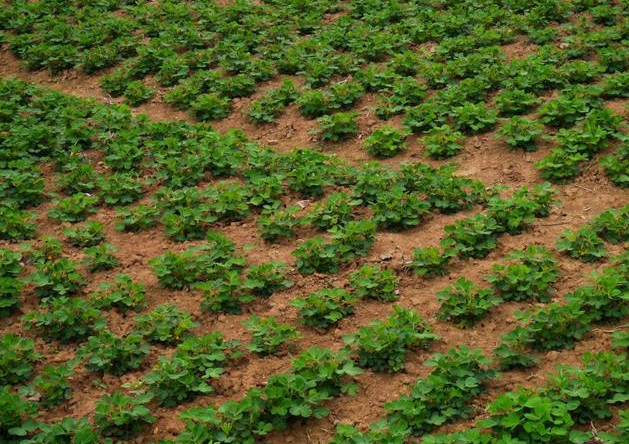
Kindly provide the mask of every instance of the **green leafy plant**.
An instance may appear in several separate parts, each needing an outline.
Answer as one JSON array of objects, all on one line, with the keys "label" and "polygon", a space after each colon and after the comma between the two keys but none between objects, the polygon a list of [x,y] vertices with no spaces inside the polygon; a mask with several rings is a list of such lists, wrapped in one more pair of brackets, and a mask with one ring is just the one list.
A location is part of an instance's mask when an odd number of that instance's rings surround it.
[{"label": "green leafy plant", "polygon": [[20,306],[22,302],[20,297],[24,287],[24,283],[19,279],[11,277],[0,277],[0,318],[9,316]]},{"label": "green leafy plant", "polygon": [[50,409],[71,399],[73,391],[70,385],[69,379],[74,374],[73,370],[75,363],[69,361],[68,363],[54,366],[50,365],[45,366],[41,371],[26,388],[22,390],[22,394],[26,396],[31,396],[38,395],[40,404],[45,408]]},{"label": "green leafy plant", "polygon": [[145,298],[146,300],[145,288],[143,284],[135,283],[127,274],[117,274],[114,278],[113,282],[104,282],[100,284],[97,291],[90,294],[90,298],[94,301],[97,306],[102,309],[109,309],[113,308],[124,314],[127,310],[133,310],[138,311],[145,306]]},{"label": "green leafy plant", "polygon": [[353,213],[354,207],[358,205],[358,201],[346,193],[342,192],[334,192],[328,196],[324,202],[317,203],[309,212],[306,217],[307,223],[321,229],[330,229],[334,227],[338,227],[353,219]]},{"label": "green leafy plant", "polygon": [[9,206],[0,206],[0,219],[4,221],[0,228],[0,239],[12,241],[16,241],[30,239],[35,236],[36,228],[36,224],[32,222],[33,214]]},{"label": "green leafy plant", "polygon": [[225,365],[231,360],[239,356],[239,352],[235,349],[239,343],[232,341],[226,341],[218,331],[197,337],[191,337],[179,344],[174,354],[168,358],[162,356],[152,371],[143,378],[142,384],[147,386],[159,404],[163,406],[172,407],[191,399],[200,394],[210,393],[215,389],[209,384],[208,379],[216,379],[223,373]]},{"label": "green leafy plant", "polygon": [[27,381],[30,377],[33,370],[33,365],[40,359],[40,354],[35,351],[34,342],[30,339],[22,337],[9,333],[0,336],[0,386],[13,385]]},{"label": "green leafy plant", "polygon": [[213,312],[220,313],[240,314],[242,311],[242,306],[255,300],[255,296],[247,284],[246,280],[242,278],[238,272],[234,271],[230,271],[223,276],[212,281],[202,282],[195,284],[194,288],[202,291],[202,295],[204,299],[201,305],[201,309]]},{"label": "green leafy plant", "polygon": [[577,176],[581,170],[581,164],[588,158],[585,154],[566,150],[559,148],[552,148],[551,154],[541,159],[536,165],[540,172],[543,178],[548,179],[554,182],[561,183],[565,182]]},{"label": "green leafy plant", "polygon": [[504,89],[497,94],[495,98],[496,107],[502,116],[523,115],[542,102],[534,93],[518,89]]},{"label": "green leafy plant", "polygon": [[490,283],[495,293],[505,300],[510,301],[536,300],[542,302],[550,302],[551,286],[559,276],[557,263],[552,257],[549,251],[544,248],[531,245],[525,249],[511,252],[506,258],[513,262],[504,265],[496,263],[492,268],[493,274],[486,276],[485,280]]},{"label": "green leafy plant", "polygon": [[296,236],[296,230],[303,222],[303,218],[297,215],[302,209],[297,206],[289,206],[283,209],[270,209],[263,212],[258,219],[257,223],[258,227],[258,231],[264,240],[268,242],[277,242],[282,239],[289,238]]},{"label": "green leafy plant", "polygon": [[191,104],[191,109],[194,116],[203,121],[216,120],[227,117],[230,113],[232,108],[231,101],[227,98],[221,97],[214,93],[200,94]]},{"label": "green leafy plant", "polygon": [[293,254],[296,258],[295,265],[297,269],[301,274],[308,275],[316,272],[323,273],[336,273],[339,269],[339,259],[334,245],[326,242],[324,238],[320,236],[316,236],[299,243]]},{"label": "green leafy plant", "polygon": [[539,109],[541,123],[563,128],[572,126],[590,112],[592,108],[592,104],[585,98],[570,94],[561,94],[557,99],[546,102]]},{"label": "green leafy plant", "polygon": [[497,112],[492,108],[487,108],[484,103],[465,103],[463,105],[453,108],[451,112],[455,128],[458,130],[468,134],[477,134],[491,130],[497,124]]},{"label": "green leafy plant", "polygon": [[532,390],[522,389],[499,396],[488,408],[491,417],[481,422],[482,427],[490,428],[497,435],[512,440],[521,440],[528,442],[568,444],[585,441],[571,439],[580,432],[572,432],[573,421],[569,405],[558,400],[535,394]]},{"label": "green leafy plant", "polygon": [[73,223],[82,221],[86,219],[88,215],[97,211],[95,207],[98,202],[98,197],[82,193],[76,193],[69,197],[56,201],[53,209],[48,212],[49,216],[53,219],[62,222],[69,222]]},{"label": "green leafy plant", "polygon": [[623,319],[629,312],[629,308],[627,304],[628,295],[626,291],[629,287],[629,282],[625,276],[625,273],[613,267],[607,267],[600,272],[595,272],[591,275],[589,283],[578,288],[573,292],[565,296],[568,301],[574,301],[579,304],[582,309],[592,322],[609,322],[616,323]]},{"label": "green leafy plant", "polygon": [[156,222],[156,218],[158,214],[158,210],[153,206],[143,205],[139,205],[133,208],[121,208],[117,210],[117,217],[115,225],[116,230],[120,231],[133,232],[140,231],[152,227]]},{"label": "green leafy plant", "polygon": [[339,112],[321,117],[317,121],[319,128],[318,136],[322,142],[338,142],[346,140],[355,136],[358,134],[358,126],[356,122],[357,113],[353,112]]},{"label": "green leafy plant", "polygon": [[37,424],[33,419],[37,411],[36,404],[21,399],[19,395],[11,392],[9,386],[1,386],[0,391],[0,429],[0,439],[10,444],[16,444],[22,442],[27,435],[36,429]]},{"label": "green leafy plant", "polygon": [[239,271],[245,264],[244,260],[236,256],[234,244],[223,236],[217,236],[214,232],[207,235],[209,243],[193,247],[180,253],[167,252],[166,254],[153,258],[149,262],[158,278],[161,285],[166,288],[177,289],[189,288],[195,283],[205,281],[211,281],[224,276],[231,271]]},{"label": "green leafy plant", "polygon": [[139,334],[133,332],[124,336],[118,336],[106,329],[102,329],[94,336],[89,337],[87,343],[81,348],[79,353],[85,360],[88,371],[102,373],[108,373],[116,376],[120,376],[137,369],[141,367],[150,352],[150,346],[143,342],[143,337]]},{"label": "green leafy plant", "polygon": [[131,106],[136,107],[146,102],[153,97],[156,91],[155,88],[149,86],[145,84],[141,81],[137,80],[138,81],[132,81],[126,84],[126,86],[124,90],[125,102]]},{"label": "green leafy plant", "polygon": [[399,280],[391,269],[382,269],[378,264],[372,265],[366,264],[350,274],[349,280],[349,284],[352,289],[352,293],[357,297],[363,299],[374,299],[383,302],[392,302],[399,298],[397,291]]},{"label": "green leafy plant", "polygon": [[7,249],[0,248],[0,278],[13,278],[19,276],[23,268],[21,261],[23,257],[22,253],[15,251]]},{"label": "green leafy plant", "polygon": [[296,101],[299,113],[308,118],[313,118],[320,117],[326,114],[328,114],[331,108],[330,99],[322,90],[305,90]]},{"label": "green leafy plant", "polygon": [[434,128],[420,139],[425,149],[425,154],[431,158],[436,159],[445,159],[454,156],[460,152],[463,147],[461,143],[463,136],[461,132],[453,130],[451,126],[447,125],[442,125]]},{"label": "green leafy plant", "polygon": [[603,241],[590,226],[585,226],[577,230],[567,230],[562,233],[561,237],[557,240],[556,244],[559,251],[569,255],[571,257],[586,262],[594,262],[599,261],[607,256],[605,245]]},{"label": "green leafy plant", "polygon": [[76,263],[64,258],[53,260],[37,264],[37,270],[31,275],[30,280],[35,286],[35,293],[41,298],[56,298],[75,294],[81,290],[86,284],[86,280],[77,269]]},{"label": "green leafy plant", "polygon": [[591,226],[602,239],[613,244],[625,243],[629,238],[629,216],[628,218],[629,207],[626,206],[618,209],[615,208],[607,210],[601,213],[594,219],[590,223]]},{"label": "green leafy plant", "polygon": [[410,349],[426,349],[430,342],[440,337],[433,333],[431,327],[414,311],[404,309],[398,306],[393,306],[393,314],[385,321],[372,321],[369,326],[360,328],[356,334],[344,337],[345,342],[354,347],[358,356],[358,366],[384,372],[398,372],[404,369],[406,355]]},{"label": "green leafy plant", "polygon": [[514,149],[522,149],[526,151],[535,151],[538,138],[542,135],[542,127],[538,122],[517,116],[515,116],[506,121],[500,128],[496,137],[498,139],[504,140],[508,147]]},{"label": "green leafy plant", "polygon": [[141,433],[148,425],[153,423],[155,419],[151,414],[149,408],[145,405],[152,399],[150,394],[138,395],[134,397],[125,396],[121,391],[114,391],[111,395],[107,394],[97,401],[96,406],[94,419],[96,427],[103,437],[114,437],[122,439],[129,439]]},{"label": "green leafy plant", "polygon": [[64,229],[63,233],[69,243],[75,247],[92,247],[97,245],[103,241],[105,237],[103,231],[103,224],[95,221],[87,221],[82,227],[68,228]]},{"label": "green leafy plant", "polygon": [[308,326],[317,328],[326,329],[336,324],[342,319],[347,316],[353,314],[356,299],[352,294],[341,288],[328,288],[312,293],[304,297],[299,297],[290,304],[298,309],[301,316],[301,321]]},{"label": "green leafy plant", "polygon": [[99,187],[102,199],[104,203],[111,206],[116,205],[128,205],[136,201],[142,197],[144,193],[143,185],[133,173],[126,173],[116,172],[99,180]]},{"label": "green leafy plant", "polygon": [[286,275],[289,266],[282,262],[268,262],[258,265],[249,267],[247,271],[246,280],[245,284],[249,290],[257,296],[267,298],[275,293],[292,287],[293,283]]},{"label": "green leafy plant", "polygon": [[298,339],[300,336],[299,332],[292,326],[285,324],[280,324],[272,317],[261,318],[257,316],[250,316],[247,320],[243,321],[243,325],[252,333],[252,339],[248,347],[249,350],[262,356],[270,355],[276,353],[283,344],[291,340]]},{"label": "green leafy plant", "polygon": [[375,203],[369,206],[373,213],[373,219],[379,227],[395,230],[401,230],[419,225],[424,215],[430,210],[431,206],[429,202],[424,199],[417,193],[407,193],[400,187],[394,187],[394,188],[379,195]]},{"label": "green leafy plant", "polygon": [[391,157],[407,149],[406,134],[393,126],[387,125],[383,125],[366,137],[363,143],[363,146],[366,151],[373,156],[385,158]]},{"label": "green leafy plant", "polygon": [[169,344],[175,344],[180,342],[191,334],[192,330],[200,325],[193,321],[190,314],[170,303],[157,306],[151,313],[137,316],[136,321],[135,330],[150,342]]},{"label": "green leafy plant", "polygon": [[70,298],[63,296],[49,300],[44,311],[33,311],[26,314],[23,319],[27,329],[35,329],[45,340],[58,340],[66,343],[83,341],[104,323],[100,311],[89,302],[80,298]]},{"label": "green leafy plant", "polygon": [[449,320],[455,322],[457,326],[465,328],[471,326],[478,320],[484,316],[489,310],[502,302],[500,298],[494,295],[490,289],[481,289],[472,282],[462,276],[457,280],[453,286],[444,289],[437,292],[437,298],[441,304],[437,317],[442,320]]},{"label": "green leafy plant", "polygon": [[118,249],[112,245],[107,243],[105,243],[85,249],[84,251],[87,257],[84,262],[87,266],[89,272],[103,271],[110,270],[117,267],[119,264],[118,260],[114,254]]},{"label": "green leafy plant", "polygon": [[495,370],[489,369],[489,360],[483,356],[481,351],[477,349],[471,350],[464,346],[455,349],[451,349],[445,354],[435,354],[424,364],[435,368],[428,376],[417,381],[412,387],[409,394],[404,395],[393,401],[385,404],[389,423],[401,423],[417,436],[423,435],[435,428],[459,418],[467,418],[472,411],[471,401],[487,390],[486,382],[497,376]]},{"label": "green leafy plant", "polygon": [[453,249],[458,257],[463,259],[470,258],[485,258],[497,245],[497,233],[500,229],[498,224],[494,218],[481,214],[476,214],[468,218],[459,220],[452,225],[445,226],[446,237],[442,242],[443,249]]},{"label": "green leafy plant", "polygon": [[413,250],[412,259],[408,264],[414,274],[427,277],[444,276],[448,274],[448,266],[451,259],[455,254],[455,250],[447,249],[443,251],[436,247],[429,247],[416,248]]},{"label": "green leafy plant", "polygon": [[27,444],[51,444],[69,442],[80,442],[86,444],[97,444],[99,441],[98,433],[94,432],[86,417],[79,419],[67,417],[57,422],[51,423],[41,423],[37,424],[38,432],[26,441]]}]

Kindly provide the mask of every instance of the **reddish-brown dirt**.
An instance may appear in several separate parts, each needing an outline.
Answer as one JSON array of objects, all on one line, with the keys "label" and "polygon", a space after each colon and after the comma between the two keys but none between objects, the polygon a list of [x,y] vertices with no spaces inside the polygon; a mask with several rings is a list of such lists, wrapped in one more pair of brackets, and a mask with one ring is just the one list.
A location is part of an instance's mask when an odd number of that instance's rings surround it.
[{"label": "reddish-brown dirt", "polygon": [[[629,203],[629,194],[608,182],[595,160],[587,168],[587,172],[566,186],[557,186],[560,202],[549,217],[535,222],[531,230],[519,236],[500,238],[500,246],[485,259],[456,263],[448,276],[429,280],[406,273],[403,268],[415,247],[437,244],[445,225],[470,213],[432,217],[419,227],[399,233],[378,232],[376,243],[366,262],[381,263],[398,271],[401,277],[399,305],[415,309],[432,324],[442,339],[433,344],[428,351],[409,354],[406,371],[393,376],[366,371],[357,378],[360,388],[356,396],[329,401],[330,417],[322,420],[310,420],[279,433],[274,433],[263,441],[269,444],[290,443],[328,443],[337,422],[365,425],[382,417],[384,404],[407,391],[414,381],[431,371],[422,364],[429,355],[462,344],[480,348],[490,357],[502,335],[515,325],[514,312],[535,304],[506,303],[496,308],[473,329],[462,330],[434,318],[438,307],[435,292],[461,276],[482,284],[482,276],[510,250],[534,243],[551,247],[564,229],[579,227],[604,209]],[[356,313],[324,335],[299,325],[297,311],[288,304],[296,297],[324,287],[346,285],[350,269],[336,275],[316,275],[304,277],[293,271],[294,287],[248,307],[247,313],[238,316],[209,314],[199,311],[200,295],[192,291],[168,291],[159,286],[148,260],[169,250],[180,251],[190,246],[191,242],[175,243],[164,237],[158,227],[133,234],[117,232],[113,227],[114,210],[103,208],[94,218],[104,224],[107,241],[119,249],[120,266],[111,272],[91,274],[88,292],[118,273],[126,273],[146,286],[149,305],[147,312],[160,303],[171,302],[192,313],[200,325],[196,334],[219,330],[228,338],[248,343],[248,333],[241,323],[251,313],[275,316],[281,321],[297,326],[303,335],[293,352],[261,359],[249,354],[234,366],[230,366],[218,381],[216,393],[198,398],[175,409],[153,408],[158,420],[149,434],[138,438],[135,442],[147,442],[175,436],[184,426],[176,413],[194,406],[220,403],[243,396],[248,388],[263,385],[268,376],[289,369],[291,356],[313,344],[337,349],[343,346],[343,336],[376,319],[384,319],[390,311],[390,306],[362,300],[356,308]],[[487,186],[502,185],[513,187],[542,183],[534,164],[550,151],[544,143],[535,154],[511,151],[489,133],[467,139],[464,150],[454,158],[460,174],[483,181]],[[311,135],[316,123],[303,119],[292,106],[273,125],[257,126],[247,122],[240,112],[253,98],[237,101],[232,117],[212,125],[219,131],[241,128],[249,138],[279,151],[315,145]],[[97,398],[123,384],[136,382],[148,372],[159,356],[170,353],[172,348],[153,346],[153,353],[142,369],[119,378],[106,377],[101,380],[78,366],[72,382],[74,393],[71,401],[45,414],[44,419],[53,420],[68,416],[91,415]],[[486,403],[498,394],[519,385],[540,386],[548,372],[557,364],[575,364],[584,352],[609,349],[610,332],[596,329],[573,350],[544,354],[541,367],[529,372],[508,372],[490,383],[490,391],[475,403],[475,415],[482,417]],[[44,72],[26,72],[9,52],[0,51],[0,77],[14,76],[67,93],[113,103],[118,102],[100,93],[97,77],[89,77],[74,71],[55,78]],[[244,221],[217,227],[234,241],[251,264],[272,260],[294,262],[291,253],[299,241],[313,233],[303,232],[299,239],[275,245],[264,244],[255,227],[255,215]],[[376,103],[374,97],[365,96],[357,106],[361,138],[325,148],[352,163],[359,164],[371,159],[361,147],[361,139],[380,123],[370,108]],[[555,285],[557,298],[585,282],[587,274],[605,264],[589,265],[556,254],[561,266],[561,280]],[[193,121],[188,115],[164,104],[159,93],[152,102],[137,109],[155,119],[182,119]],[[62,362],[74,356],[75,348],[37,340],[37,349],[45,354],[41,363]],[[394,165],[406,161],[423,161],[433,165],[443,163],[425,160],[421,143],[411,137],[408,152],[385,162]],[[64,227],[46,218],[49,203],[39,207],[38,234],[60,236]],[[110,329],[118,334],[131,330],[134,317],[108,313]],[[19,313],[0,324],[0,332],[18,332],[26,336]],[[520,42],[505,47],[510,57],[520,57],[533,49]],[[26,291],[23,313],[37,307],[37,299],[31,291]],[[66,253],[71,259],[82,260],[81,250],[67,247]],[[624,101],[608,104],[619,114],[624,113]]]}]

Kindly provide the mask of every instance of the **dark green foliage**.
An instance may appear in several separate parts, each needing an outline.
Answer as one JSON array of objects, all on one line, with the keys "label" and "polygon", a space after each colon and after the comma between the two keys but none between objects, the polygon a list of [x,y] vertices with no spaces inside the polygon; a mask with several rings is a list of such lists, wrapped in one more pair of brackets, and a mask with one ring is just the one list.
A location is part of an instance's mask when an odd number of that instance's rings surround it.
[{"label": "dark green foliage", "polygon": [[23,256],[20,252],[7,249],[0,248],[0,278],[13,278],[19,276],[22,270],[23,266],[21,262]]},{"label": "dark green foliage", "polygon": [[42,311],[32,311],[26,314],[23,319],[27,329],[34,329],[46,340],[58,340],[66,343],[83,341],[103,324],[100,311],[92,303],[80,298],[70,298],[62,296],[50,300]]},{"label": "dark green foliage", "polygon": [[500,128],[498,132],[498,139],[504,140],[508,147],[514,149],[522,149],[526,151],[536,151],[536,144],[538,139],[542,134],[542,125],[535,121],[517,116],[506,121]]},{"label": "dark green foliage", "polygon": [[48,298],[55,298],[73,295],[82,289],[86,283],[85,279],[77,269],[77,264],[65,258],[61,258],[37,264],[37,271],[31,275],[30,280],[35,286],[35,294],[43,299]]},{"label": "dark green foliage", "polygon": [[9,333],[0,336],[0,386],[14,385],[27,381],[30,377],[33,370],[33,364],[38,360],[40,356],[35,350],[34,343],[31,339],[25,338]]},{"label": "dark green foliage", "polygon": [[385,321],[372,321],[369,326],[360,328],[356,334],[345,337],[345,341],[355,349],[358,356],[358,366],[389,373],[398,372],[404,369],[406,353],[411,349],[427,348],[431,341],[440,337],[432,333],[431,327],[414,311],[404,309],[398,306],[393,306],[393,314]]},{"label": "dark green foliage", "polygon": [[292,287],[293,283],[286,275],[289,267],[284,263],[280,262],[269,262],[258,265],[249,267],[247,271],[246,280],[245,284],[248,289],[257,296],[267,298],[275,293]]},{"label": "dark green foliage", "polygon": [[629,240],[629,207],[627,206],[617,209],[615,208],[607,210],[601,213],[593,220],[589,223],[592,227],[602,239],[613,244],[623,243]]},{"label": "dark green foliage", "polygon": [[73,223],[82,221],[86,219],[88,215],[97,211],[95,207],[98,202],[98,197],[82,193],[76,193],[69,197],[56,201],[53,209],[49,211],[49,216],[54,219],[61,222],[69,222]]},{"label": "dark green foliage", "polygon": [[230,360],[238,356],[238,352],[233,349],[239,344],[235,342],[225,341],[220,333],[214,332],[198,337],[190,337],[180,344],[173,355],[168,358],[161,356],[157,365],[144,377],[142,382],[150,391],[160,405],[170,407],[178,405],[200,394],[210,393],[215,389],[208,383],[208,379],[216,379],[223,373],[225,364]]},{"label": "dark green foliage", "polygon": [[110,395],[104,395],[101,399],[96,402],[96,406],[94,419],[96,427],[103,437],[114,437],[124,439],[128,439],[137,435],[145,429],[148,425],[153,423],[155,419],[151,414],[149,409],[146,405],[151,399],[150,394],[140,395],[133,397],[126,396],[121,391],[115,391]]},{"label": "dark green foliage", "polygon": [[86,444],[97,444],[99,441],[98,433],[94,432],[86,417],[79,419],[75,419],[70,417],[66,417],[59,421],[54,423],[41,423],[37,424],[38,432],[26,442],[29,444],[53,444],[71,442]]},{"label": "dark green foliage", "polygon": [[107,243],[105,243],[85,249],[86,258],[84,262],[87,266],[88,271],[93,273],[93,272],[110,270],[117,267],[119,264],[118,260],[114,254],[118,249],[112,245]]},{"label": "dark green foliage", "polygon": [[317,203],[309,212],[306,217],[308,224],[312,225],[320,229],[327,230],[334,227],[338,227],[353,219],[353,208],[359,203],[349,195],[343,192],[334,192],[328,196],[324,202]]},{"label": "dark green foliage", "polygon": [[310,294],[304,297],[299,297],[293,301],[291,305],[299,309],[301,320],[307,326],[326,329],[336,324],[342,319],[347,316],[353,314],[356,297],[345,290],[340,288],[330,288],[321,290]]},{"label": "dark green foliage", "polygon": [[363,143],[363,146],[366,151],[373,156],[384,158],[391,157],[407,149],[406,134],[394,127],[389,125],[383,125],[366,137]]},{"label": "dark green foliage", "polygon": [[328,142],[340,142],[356,136],[358,132],[358,126],[356,122],[357,113],[353,112],[339,112],[321,117],[317,121],[319,128],[318,135],[321,141]]},{"label": "dark green foliage", "polygon": [[94,301],[97,306],[102,309],[115,309],[122,313],[131,310],[138,311],[144,307],[146,297],[144,284],[135,283],[128,275],[122,274],[117,274],[112,282],[105,282],[99,285],[98,291],[90,294],[90,298]]},{"label": "dark green foliage", "polygon": [[252,340],[248,346],[249,350],[259,355],[264,356],[276,353],[282,344],[291,340],[298,339],[300,336],[299,332],[292,326],[285,324],[280,324],[272,317],[261,318],[257,316],[250,316],[247,320],[243,321],[243,325],[249,330],[252,336]]},{"label": "dark green foliage", "polygon": [[32,222],[33,214],[10,206],[0,206],[0,220],[3,220],[3,224],[0,227],[0,239],[11,241],[17,241],[30,239],[34,237],[36,232],[36,224]]},{"label": "dark green foliage", "polygon": [[454,128],[467,134],[476,134],[488,131],[492,129],[498,121],[496,111],[492,108],[486,107],[484,103],[465,103],[463,105],[453,108],[451,112],[454,123]]},{"label": "dark green foliage", "polygon": [[400,422],[409,427],[414,435],[420,436],[437,427],[460,418],[467,418],[473,410],[470,403],[475,397],[486,391],[486,382],[496,376],[496,372],[487,368],[489,362],[482,354],[480,350],[471,350],[466,347],[461,347],[457,349],[450,349],[447,354],[436,354],[424,364],[435,368],[426,378],[418,380],[411,389],[410,393],[386,404],[385,408],[391,423]]},{"label": "dark green foliage", "polygon": [[556,243],[558,249],[574,258],[586,262],[594,262],[599,261],[607,256],[606,249],[604,243],[597,234],[590,226],[585,226],[578,230],[568,230],[564,231]]},{"label": "dark green foliage", "polygon": [[33,419],[37,411],[36,404],[21,399],[18,395],[11,392],[10,387],[2,386],[0,390],[0,439],[8,444],[17,444],[23,442],[25,436],[36,429],[36,423]]},{"label": "dark green foliage", "polygon": [[125,336],[118,336],[106,329],[103,329],[94,336],[90,337],[85,345],[81,348],[80,353],[86,361],[87,371],[103,373],[108,373],[119,376],[140,368],[150,351],[150,347],[143,342],[143,337],[137,333],[131,333]]},{"label": "dark green foliage", "polygon": [[213,93],[208,93],[197,96],[195,100],[191,104],[191,109],[194,116],[203,121],[218,120],[227,117],[231,111],[231,103],[229,99],[221,97]]},{"label": "dark green foliage", "polygon": [[67,228],[63,230],[63,233],[69,243],[75,247],[93,247],[104,241],[103,224],[95,221],[88,221],[81,227]]},{"label": "dark green foliage", "polygon": [[373,219],[379,227],[396,231],[419,225],[423,217],[430,209],[430,203],[425,200],[417,193],[407,193],[400,187],[396,187],[391,190],[383,193],[379,195],[375,203],[369,206],[373,213]]},{"label": "dark green foliage", "polygon": [[494,218],[481,214],[477,214],[466,219],[462,219],[452,224],[445,227],[446,238],[441,242],[446,249],[453,249],[458,257],[463,259],[470,258],[485,258],[497,245],[497,234],[501,228]]},{"label": "dark green foliage", "polygon": [[99,187],[102,199],[105,204],[113,206],[116,205],[128,205],[136,201],[142,197],[144,193],[143,186],[139,179],[133,174],[116,172],[104,178],[99,182]]},{"label": "dark green foliage", "polygon": [[222,277],[231,271],[240,270],[244,265],[244,260],[235,255],[235,246],[227,238],[210,233],[208,237],[209,243],[190,248],[180,253],[168,252],[149,261],[149,263],[158,277],[160,284],[166,288],[179,289],[186,288],[197,282],[208,281]]},{"label": "dark green foliage", "polygon": [[461,151],[463,147],[461,143],[463,136],[461,132],[453,130],[449,125],[443,125],[434,128],[420,140],[425,148],[425,154],[434,159],[446,159],[456,155]]},{"label": "dark green foliage", "polygon": [[510,301],[536,300],[542,302],[549,302],[552,290],[551,285],[558,279],[558,265],[547,249],[531,245],[525,249],[511,252],[506,258],[511,261],[505,265],[495,264],[492,268],[493,273],[485,278],[491,285],[495,293],[505,300]]},{"label": "dark green foliage", "polygon": [[503,116],[508,116],[525,114],[542,101],[532,93],[517,89],[503,89],[495,98],[496,106],[499,112]]},{"label": "dark green foliage", "polygon": [[170,303],[157,306],[153,311],[148,314],[137,316],[136,321],[135,330],[150,342],[169,344],[175,344],[180,342],[190,335],[192,330],[200,325],[192,320],[190,313],[183,311],[174,305]]},{"label": "dark green foliage", "polygon": [[349,284],[352,288],[352,293],[357,297],[363,299],[374,299],[383,302],[391,302],[397,300],[399,297],[397,290],[399,279],[391,269],[382,269],[380,265],[373,265],[365,264],[350,275]]},{"label": "dark green foliage", "polygon": [[303,223],[303,218],[297,215],[302,209],[297,206],[290,206],[283,209],[271,209],[263,211],[257,221],[258,231],[264,240],[268,242],[277,242],[282,239],[289,238],[296,236],[295,230]]},{"label": "dark green foliage", "polygon": [[68,379],[74,375],[73,368],[76,363],[68,362],[68,363],[54,366],[50,365],[45,366],[29,385],[22,390],[23,394],[26,395],[39,397],[39,402],[44,408],[49,409],[66,402],[72,398],[73,392]]},{"label": "dark green foliage", "polygon": [[478,288],[474,283],[463,277],[456,281],[454,285],[437,292],[437,298],[441,304],[437,317],[442,320],[452,321],[458,326],[464,328],[471,326],[488,312],[492,308],[502,302],[502,299],[494,295],[491,290]]},{"label": "dark green foliage", "polygon": [[141,81],[132,81],[127,83],[123,93],[125,97],[125,103],[131,106],[136,107],[146,102],[153,97],[156,91],[155,89],[145,84]]},{"label": "dark green foliage", "polygon": [[241,277],[237,271],[231,271],[212,281],[196,283],[193,288],[201,291],[204,299],[201,305],[203,310],[219,313],[240,314],[242,311],[242,306],[255,300],[253,293],[247,284],[246,280]]},{"label": "dark green foliage", "polygon": [[448,266],[451,258],[455,255],[455,250],[447,249],[443,251],[436,247],[421,247],[413,250],[412,260],[408,265],[416,275],[428,277],[443,276],[448,274]]}]

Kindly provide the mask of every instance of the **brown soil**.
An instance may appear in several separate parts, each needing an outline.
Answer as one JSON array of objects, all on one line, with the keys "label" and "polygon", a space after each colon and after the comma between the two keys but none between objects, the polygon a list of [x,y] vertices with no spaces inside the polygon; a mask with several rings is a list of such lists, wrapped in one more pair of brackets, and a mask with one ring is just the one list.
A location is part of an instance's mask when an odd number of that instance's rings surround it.
[{"label": "brown soil", "polygon": [[[393,376],[366,371],[358,377],[360,388],[357,395],[330,401],[330,418],[307,421],[281,433],[274,433],[263,441],[269,444],[290,443],[328,443],[338,421],[363,426],[384,416],[383,404],[406,392],[416,379],[426,375],[431,369],[421,364],[429,355],[462,344],[479,347],[490,357],[501,335],[514,327],[516,310],[529,308],[536,304],[504,303],[472,329],[462,330],[434,318],[438,307],[435,292],[462,275],[481,284],[483,275],[510,250],[534,243],[551,247],[564,229],[579,227],[604,209],[629,203],[629,193],[611,185],[594,161],[588,167],[586,173],[567,185],[557,187],[561,203],[548,218],[537,221],[530,231],[518,236],[500,238],[500,246],[485,259],[458,262],[447,277],[428,280],[405,273],[403,267],[415,247],[437,244],[445,225],[466,215],[434,216],[420,227],[400,233],[378,233],[376,244],[366,262],[382,263],[399,271],[401,278],[399,304],[416,310],[431,323],[442,337],[429,351],[409,354],[406,371]],[[135,442],[147,442],[176,435],[184,426],[176,413],[194,406],[220,403],[243,396],[247,389],[264,384],[269,375],[289,369],[292,355],[313,345],[337,349],[343,346],[343,336],[376,319],[384,319],[390,311],[390,306],[363,300],[356,308],[356,314],[341,321],[338,327],[323,335],[299,325],[297,311],[288,304],[295,297],[327,286],[345,286],[350,269],[338,274],[303,277],[292,271],[295,287],[249,306],[247,314],[232,316],[210,314],[199,311],[200,295],[191,291],[168,291],[161,288],[147,261],[169,250],[182,251],[193,243],[174,243],[163,236],[159,229],[146,230],[136,234],[120,233],[113,229],[114,210],[104,208],[93,218],[105,224],[107,241],[119,248],[120,266],[111,272],[91,274],[88,292],[118,273],[126,273],[146,286],[150,310],[160,303],[171,302],[192,313],[201,325],[195,333],[219,330],[228,338],[248,342],[247,330],[239,323],[251,313],[276,316],[280,320],[298,327],[304,337],[297,343],[297,350],[276,357],[260,358],[249,354],[218,380],[216,393],[172,409],[154,408],[158,420],[150,433]],[[504,185],[512,187],[542,183],[534,164],[550,150],[545,144],[535,154],[509,151],[489,133],[467,139],[463,152],[454,158],[461,174],[483,181],[487,186]],[[240,128],[252,139],[280,151],[315,145],[310,134],[316,124],[301,117],[293,105],[273,125],[257,126],[248,123],[240,112],[252,98],[236,102],[236,109],[231,117],[213,125],[217,129]],[[45,414],[42,419],[53,420],[68,416],[91,415],[97,398],[125,383],[137,381],[148,372],[159,356],[170,353],[172,349],[154,346],[151,357],[141,370],[120,378],[106,377],[100,380],[79,365],[72,382],[74,393],[71,401]],[[482,418],[485,404],[498,394],[519,385],[540,386],[548,372],[557,364],[575,364],[584,351],[609,349],[610,333],[597,330],[573,350],[544,354],[541,367],[529,372],[509,372],[492,382],[490,391],[476,402],[476,414]],[[17,77],[81,97],[92,97],[108,103],[118,102],[100,93],[97,78],[72,71],[54,78],[45,72],[26,72],[9,52],[5,50],[0,53],[0,75]],[[273,260],[293,262],[291,253],[300,239],[271,246],[263,242],[255,228],[255,215],[245,221],[218,227],[232,239],[252,264]],[[356,165],[370,159],[361,146],[361,139],[380,123],[370,108],[376,100],[368,95],[358,105],[361,137],[346,143],[329,147],[330,151]],[[556,286],[558,299],[585,281],[588,273],[602,265],[591,266],[557,255],[561,265],[561,280]],[[188,115],[164,104],[159,93],[155,100],[137,109],[155,119],[182,119],[193,121]],[[45,355],[41,363],[62,362],[74,357],[75,348],[37,340],[37,349]],[[423,161],[435,166],[442,162],[427,161],[417,138],[411,138],[408,151],[385,163],[396,164],[406,161]],[[63,227],[47,218],[48,202],[39,208],[38,234],[61,237]],[[133,326],[133,315],[124,317],[111,312],[107,314],[111,331],[124,334]],[[23,326],[18,314],[0,323],[0,331],[32,336]],[[521,57],[533,48],[515,42],[505,48],[511,57]],[[23,313],[37,307],[36,296],[30,290],[25,292]],[[81,250],[68,247],[66,252],[71,259],[82,260]],[[609,105],[618,113],[623,113],[625,102],[614,102]]]}]

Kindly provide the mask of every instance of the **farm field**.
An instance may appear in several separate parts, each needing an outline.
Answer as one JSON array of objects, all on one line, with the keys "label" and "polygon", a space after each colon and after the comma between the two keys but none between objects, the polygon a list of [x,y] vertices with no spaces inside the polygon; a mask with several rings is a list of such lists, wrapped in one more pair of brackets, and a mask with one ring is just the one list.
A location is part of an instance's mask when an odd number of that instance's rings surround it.
[{"label": "farm field", "polygon": [[0,0],[0,444],[284,444],[629,444],[629,0],[323,0],[312,2],[297,0]]}]

